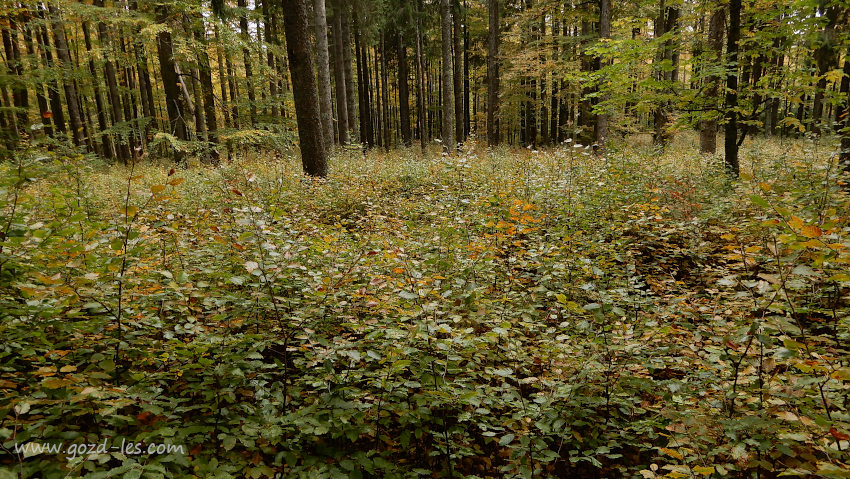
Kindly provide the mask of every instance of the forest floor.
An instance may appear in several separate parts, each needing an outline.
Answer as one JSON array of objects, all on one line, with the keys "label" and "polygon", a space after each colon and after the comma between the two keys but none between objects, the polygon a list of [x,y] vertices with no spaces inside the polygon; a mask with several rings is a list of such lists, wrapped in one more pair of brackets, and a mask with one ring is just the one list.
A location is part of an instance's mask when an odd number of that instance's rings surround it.
[{"label": "forest floor", "polygon": [[[20,153],[19,162],[0,166],[0,438],[0,479],[16,477],[605,477],[850,477],[850,200],[828,143],[755,139],[744,144],[741,180],[731,183],[719,160],[698,156],[692,135],[684,134],[662,155],[640,142],[616,145],[601,158],[574,144],[543,151],[471,148],[451,159],[409,151],[338,153],[324,182],[304,179],[297,159],[256,153],[220,168],[172,169],[167,163],[105,168],[87,159]],[[67,445],[122,442],[144,443],[144,453],[115,449],[72,454]],[[27,443],[66,444],[64,453],[19,451]],[[146,453],[148,444],[184,445],[184,453]]]}]

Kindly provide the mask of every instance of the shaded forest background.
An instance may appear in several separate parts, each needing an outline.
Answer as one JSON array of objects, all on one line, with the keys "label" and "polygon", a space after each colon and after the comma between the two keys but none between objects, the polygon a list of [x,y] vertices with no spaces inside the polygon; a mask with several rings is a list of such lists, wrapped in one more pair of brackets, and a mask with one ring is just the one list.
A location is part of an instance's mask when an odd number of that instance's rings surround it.
[{"label": "shaded forest background", "polygon": [[0,75],[0,145],[8,152],[27,142],[75,148],[124,163],[150,152],[160,155],[193,155],[211,163],[242,148],[282,148],[294,143],[296,127],[289,60],[283,35],[286,4],[298,4],[308,12],[311,36],[306,38],[316,79],[324,142],[389,148],[417,143],[423,148],[435,138],[449,146],[475,135],[495,143],[537,147],[573,141],[602,144],[609,137],[651,132],[656,143],[663,146],[677,130],[699,129],[702,152],[714,153],[718,129],[733,137],[724,149],[731,169],[737,170],[736,148],[748,135],[793,136],[838,132],[845,126],[848,101],[848,7],[845,1],[801,0],[739,2],[656,0],[613,5],[607,0],[579,3],[544,0],[498,1],[465,0],[435,1],[414,0],[300,1],[174,2],[93,0],[46,2],[7,2],[2,11],[3,60]]}]

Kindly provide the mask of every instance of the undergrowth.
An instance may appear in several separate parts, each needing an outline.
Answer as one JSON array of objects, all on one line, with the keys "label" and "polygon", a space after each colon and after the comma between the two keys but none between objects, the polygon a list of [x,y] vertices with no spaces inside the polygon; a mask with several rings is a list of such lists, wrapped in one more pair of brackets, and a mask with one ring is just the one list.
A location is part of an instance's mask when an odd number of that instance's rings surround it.
[{"label": "undergrowth", "polygon": [[[850,477],[850,319],[850,205],[839,170],[825,147],[801,142],[782,145],[759,139],[745,145],[742,180],[727,181],[719,159],[699,157],[686,137],[664,154],[634,144],[614,146],[601,157],[571,143],[550,151],[468,149],[450,158],[410,151],[338,153],[327,181],[305,180],[296,160],[257,153],[220,168],[180,170],[153,164],[105,167],[80,158],[22,151],[0,170],[0,477],[646,477]],[[185,444],[185,453],[147,454],[111,450],[72,455],[15,452],[24,443],[99,443]]]}]

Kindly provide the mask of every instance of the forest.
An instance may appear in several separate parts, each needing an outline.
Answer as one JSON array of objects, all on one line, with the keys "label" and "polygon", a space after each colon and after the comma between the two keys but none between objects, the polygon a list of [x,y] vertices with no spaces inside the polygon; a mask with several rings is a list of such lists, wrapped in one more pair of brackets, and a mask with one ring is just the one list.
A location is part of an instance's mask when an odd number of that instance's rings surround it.
[{"label": "forest", "polygon": [[0,0],[0,478],[740,478],[850,478],[850,0],[837,0],[205,0]]}]

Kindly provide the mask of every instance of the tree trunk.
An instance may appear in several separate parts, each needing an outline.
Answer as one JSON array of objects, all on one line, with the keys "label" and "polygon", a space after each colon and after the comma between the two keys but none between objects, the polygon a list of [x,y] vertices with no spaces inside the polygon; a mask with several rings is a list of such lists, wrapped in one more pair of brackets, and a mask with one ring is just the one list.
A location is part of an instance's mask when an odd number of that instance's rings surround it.
[{"label": "tree trunk", "polygon": [[393,145],[392,133],[389,109],[389,97],[387,65],[385,36],[382,32],[381,37],[381,74],[382,96],[382,105],[383,145],[387,150]]},{"label": "tree trunk", "polygon": [[253,71],[250,50],[247,45],[251,44],[252,40],[248,29],[247,4],[247,0],[238,0],[238,6],[242,11],[239,18],[239,22],[242,39],[246,45],[243,49],[243,59],[245,72],[246,86],[248,91],[249,107],[249,116],[250,126],[253,127],[256,123],[256,118],[257,114],[256,107],[256,97],[254,84]]},{"label": "tree trunk", "polygon": [[341,15],[334,11],[333,20],[334,67],[334,72],[336,95],[338,142],[343,145],[348,143],[349,139],[348,135],[349,125],[347,107],[347,98],[344,59]]},{"label": "tree trunk", "polygon": [[[195,36],[200,45],[197,55],[198,59],[198,70],[203,102],[204,118],[206,125],[208,141],[214,145],[218,144],[218,126],[216,114],[214,86],[212,79],[212,74],[208,52],[208,44],[205,32],[204,17],[195,19],[199,24],[195,31]],[[219,151],[214,147],[209,153],[209,159],[213,164],[218,163],[219,159]],[[225,86],[222,81],[222,88]]]},{"label": "tree trunk", "polygon": [[399,30],[398,35],[398,83],[399,105],[400,126],[402,142],[407,147],[411,146],[412,140],[410,117],[408,78],[409,76],[407,54],[407,49],[404,43],[403,33]]},{"label": "tree trunk", "polygon": [[[101,132],[107,129],[106,109],[104,105],[100,87],[99,74],[94,61],[94,55],[91,54],[92,49],[91,37],[87,21],[82,22],[82,29],[86,50],[89,55],[88,67],[92,78],[92,83],[98,121],[98,126]],[[111,137],[108,135],[101,133],[101,147],[99,153],[105,158],[109,159],[113,158],[115,154]],[[113,124],[123,120],[116,120],[113,113]],[[101,46],[104,46],[103,38],[101,38]],[[121,160],[127,162],[124,158]],[[106,63],[110,63],[107,59]]]},{"label": "tree trunk", "polygon": [[844,102],[842,110],[841,118],[844,122],[838,123],[842,126],[841,133],[839,163],[842,164],[845,172],[850,174],[850,50],[849,48],[844,58],[843,73],[844,74],[840,86],[840,92]]},{"label": "tree trunk", "polygon": [[82,146],[86,144],[86,140],[84,136],[84,126],[77,94],[77,90],[70,72],[68,71],[73,64],[67,42],[67,39],[63,22],[56,8],[48,2],[48,11],[52,18],[52,27],[59,65],[62,71],[63,83],[65,94],[65,99],[69,115],[72,138],[75,145]]},{"label": "tree trunk", "polygon": [[[580,127],[580,134],[578,140],[582,143],[589,144],[595,141],[596,136],[594,131],[596,125],[595,116],[592,110],[592,100],[590,97],[594,92],[594,88],[589,85],[582,88],[579,109],[579,116],[578,123]],[[588,51],[592,41],[591,39],[595,33],[590,22],[586,21],[581,21],[581,34],[582,38],[580,46],[580,57],[581,71],[585,73],[592,71],[595,61]]]},{"label": "tree trunk", "polygon": [[[708,41],[706,46],[709,57],[708,68],[715,69],[719,66],[722,60],[723,36],[726,20],[726,9],[720,6],[712,15],[709,22]],[[716,114],[713,110],[706,113],[708,117],[700,122],[700,152],[706,154],[714,154],[716,149],[717,121]],[[713,109],[717,107],[721,79],[716,73],[708,76],[706,80],[705,97],[708,108]]]},{"label": "tree trunk", "polygon": [[453,60],[453,80],[454,106],[455,116],[454,121],[456,142],[461,143],[465,140],[464,136],[463,91],[462,71],[463,62],[462,41],[461,8],[459,0],[453,0],[453,51],[454,55]]},{"label": "tree trunk", "polygon": [[29,119],[28,114],[29,106],[28,93],[22,61],[18,44],[18,34],[15,22],[10,15],[9,22],[9,29],[2,29],[2,35],[8,69],[14,76],[14,80],[11,83],[12,101],[16,111],[16,121],[18,129],[18,135],[21,136],[28,134]]},{"label": "tree trunk", "polygon": [[325,145],[322,135],[323,129],[320,112],[316,81],[313,70],[313,61],[310,42],[310,31],[308,17],[307,0],[281,0],[284,12],[284,31],[292,83],[303,169],[306,174],[317,177],[327,176],[327,161]]},{"label": "tree trunk", "polygon": [[733,177],[737,178],[740,170],[738,155],[737,130],[738,114],[737,110],[738,102],[737,90],[738,86],[738,44],[740,36],[740,26],[741,0],[729,0],[729,28],[727,40],[727,48],[728,56],[727,61],[728,69],[726,73],[726,84],[727,88],[726,99],[726,120],[724,146],[726,168]]},{"label": "tree trunk", "polygon": [[278,94],[277,88],[279,79],[275,76],[275,58],[272,46],[277,46],[278,42],[275,25],[275,14],[271,9],[272,0],[263,0],[262,5],[264,20],[265,39],[267,44],[265,59],[268,67],[269,83],[269,94],[271,98],[271,112],[273,118],[279,117]]},{"label": "tree trunk", "polygon": [[[44,94],[44,84],[40,81],[36,81],[35,88],[37,102],[44,133],[49,137],[54,136],[51,118],[52,114],[49,107],[47,98]],[[25,41],[27,48],[27,54],[31,57],[33,62],[37,61],[37,55],[35,49],[37,42],[33,34],[32,27],[27,24],[24,29]]]},{"label": "tree trunk", "polygon": [[216,25],[214,30],[215,34],[216,44],[215,46],[217,59],[217,66],[219,81],[223,119],[223,126],[228,129],[231,125],[230,115],[227,106],[228,93],[227,95],[227,79],[224,68],[223,48],[218,39],[218,26]]},{"label": "tree trunk", "polygon": [[355,95],[354,91],[355,85],[355,80],[353,72],[351,50],[351,33],[347,13],[339,12],[342,17],[341,43],[343,50],[343,57],[345,77],[346,99],[347,118],[349,127],[353,132],[353,137],[357,139],[360,135],[357,113],[355,106]]},{"label": "tree trunk", "polygon": [[[105,75],[107,84],[107,89],[112,116],[113,121],[113,125],[124,121],[120,96],[118,90],[115,66],[107,57],[104,66]],[[124,139],[119,137],[116,152],[120,160],[126,164],[130,161],[131,154],[128,142]],[[98,35],[102,48],[107,49],[110,43],[109,37],[105,23],[101,21],[97,24]],[[102,0],[95,0],[95,6],[102,8],[104,5]]]},{"label": "tree trunk", "polygon": [[[65,119],[59,90],[56,81],[52,79],[48,81],[48,94],[53,123],[58,133],[63,134],[67,132]],[[53,70],[54,64],[52,52],[46,27],[42,24],[38,29],[37,34],[41,41],[40,47],[43,65],[47,70]],[[38,9],[39,19],[45,19],[43,7],[39,5]]]},{"label": "tree trunk", "polygon": [[325,0],[313,0],[315,21],[315,32],[317,51],[316,61],[318,73],[318,89],[323,135],[326,150],[331,148],[334,139],[333,128],[333,112],[328,44],[328,36]]},{"label": "tree trunk", "polygon": [[[184,116],[187,110],[181,91],[182,86],[177,72],[173,54],[173,44],[170,30],[164,29],[157,34],[158,57],[165,96],[166,106],[169,122],[169,133],[184,141],[188,140],[188,132]],[[161,5],[156,8],[158,23],[165,23],[168,17],[168,13],[165,6]]]},{"label": "tree trunk", "polygon": [[[599,0],[599,29],[600,39],[609,39],[611,35],[611,5],[610,0]],[[607,114],[603,113],[597,115],[596,136],[596,140],[599,145],[604,145],[608,137],[609,131],[608,123],[609,119]],[[602,58],[597,58],[598,66],[600,69],[604,64]],[[603,94],[601,99],[603,102],[607,100],[607,94]]]},{"label": "tree trunk", "polygon": [[425,109],[424,68],[422,50],[422,40],[419,15],[419,2],[417,1],[417,6],[416,17],[414,20],[416,40],[415,45],[416,65],[416,79],[417,115],[418,127],[421,151],[424,155],[427,146],[426,131],[426,121],[427,113]]},{"label": "tree trunk", "polygon": [[441,0],[441,34],[442,68],[441,77],[442,81],[441,85],[442,91],[442,136],[443,148],[445,152],[450,153],[455,149],[454,126],[454,89],[452,59],[452,17],[450,0]]},{"label": "tree trunk", "polygon": [[821,134],[821,124],[824,118],[824,110],[823,101],[827,84],[826,73],[837,67],[838,59],[834,48],[835,40],[835,29],[839,15],[839,9],[835,6],[829,6],[823,13],[828,20],[822,32],[819,44],[814,53],[814,59],[817,65],[818,71],[818,79],[816,85],[816,91],[814,96],[810,130],[816,134]]},{"label": "tree trunk", "polygon": [[488,0],[489,21],[487,67],[487,88],[488,92],[487,107],[487,136],[488,144],[492,146],[496,145],[500,142],[499,113],[499,39],[500,32],[499,9],[499,0]]}]

